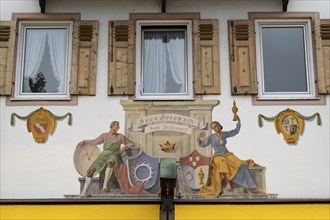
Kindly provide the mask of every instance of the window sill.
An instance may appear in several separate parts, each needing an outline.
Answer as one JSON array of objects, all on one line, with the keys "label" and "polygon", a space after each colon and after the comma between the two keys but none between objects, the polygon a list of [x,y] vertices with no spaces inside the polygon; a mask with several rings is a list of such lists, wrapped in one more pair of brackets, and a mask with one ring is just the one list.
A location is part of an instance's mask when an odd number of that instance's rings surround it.
[{"label": "window sill", "polygon": [[270,99],[258,98],[258,96],[257,95],[253,95],[252,97],[251,95],[251,101],[252,105],[257,106],[277,105],[326,105],[326,99],[324,95],[321,95],[312,99],[279,99],[281,98],[274,99]]},{"label": "window sill", "polygon": [[195,97],[192,95],[178,95],[174,94],[171,96],[167,95],[161,96],[156,96],[148,95],[150,96],[143,95],[145,96],[140,96],[140,95],[132,97],[133,100],[136,101],[140,101],[138,100],[145,101],[191,101],[195,100]]},{"label": "window sill", "polygon": [[39,105],[45,106],[49,105],[56,106],[76,106],[78,103],[78,97],[76,96],[71,96],[70,99],[54,100],[29,100],[15,99],[11,97],[7,97],[6,100],[6,106],[41,106]]}]

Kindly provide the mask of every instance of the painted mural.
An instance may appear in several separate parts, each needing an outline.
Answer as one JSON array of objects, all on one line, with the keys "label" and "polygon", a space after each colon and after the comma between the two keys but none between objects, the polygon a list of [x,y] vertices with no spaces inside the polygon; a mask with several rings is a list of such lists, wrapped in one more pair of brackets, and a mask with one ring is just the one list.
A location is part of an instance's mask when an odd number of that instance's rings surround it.
[{"label": "painted mural", "polygon": [[[155,197],[160,196],[160,160],[164,154],[164,158],[173,158],[176,162],[175,167],[176,171],[175,197],[180,198],[195,198],[199,199],[210,198],[260,198],[276,197],[276,195],[267,195],[265,183],[265,167],[258,164],[251,159],[243,160],[234,155],[227,147],[227,139],[238,135],[241,127],[241,120],[237,113],[238,109],[235,100],[232,107],[233,119],[236,123],[235,128],[227,131],[223,130],[223,126],[219,122],[196,118],[173,111],[171,112],[152,114],[139,118],[133,123],[128,118],[129,132],[155,136],[154,143],[161,142],[152,146],[158,150],[146,152],[148,148],[120,133],[120,123],[116,121],[111,122],[109,131],[102,134],[94,139],[81,141],[77,146],[74,153],[74,162],[77,172],[83,177],[79,178],[81,182],[80,198],[100,197],[130,197],[134,196]],[[187,154],[177,148],[183,148],[177,136],[197,134],[192,143],[191,153]],[[212,148],[212,155],[204,155],[201,151],[205,148]],[[212,128],[211,135],[205,135]],[[103,146],[102,152],[97,146]],[[75,198],[78,195],[70,195]],[[166,140],[163,144],[161,140]]]}]

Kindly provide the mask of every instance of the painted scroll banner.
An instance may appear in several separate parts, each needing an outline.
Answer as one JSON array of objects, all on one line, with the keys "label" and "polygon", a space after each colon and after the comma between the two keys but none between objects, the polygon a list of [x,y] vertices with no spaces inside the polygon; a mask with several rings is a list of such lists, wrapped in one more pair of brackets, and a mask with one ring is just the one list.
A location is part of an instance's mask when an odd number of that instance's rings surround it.
[{"label": "painted scroll banner", "polygon": [[192,133],[192,129],[189,127],[183,125],[173,124],[166,123],[162,123],[160,124],[151,125],[146,127],[145,128],[145,133],[149,133],[157,131],[173,131],[180,132],[188,134],[190,134]]},{"label": "painted scroll banner", "polygon": [[151,132],[163,130],[170,131],[176,131],[185,133],[190,134],[192,133],[192,128],[206,129],[207,125],[204,117],[200,122],[198,119],[192,117],[176,114],[154,114],[156,115],[151,115],[143,117],[137,119],[135,123],[133,123],[129,120],[128,125],[129,123],[129,129],[134,132],[143,132],[145,129],[145,133],[149,133]]}]

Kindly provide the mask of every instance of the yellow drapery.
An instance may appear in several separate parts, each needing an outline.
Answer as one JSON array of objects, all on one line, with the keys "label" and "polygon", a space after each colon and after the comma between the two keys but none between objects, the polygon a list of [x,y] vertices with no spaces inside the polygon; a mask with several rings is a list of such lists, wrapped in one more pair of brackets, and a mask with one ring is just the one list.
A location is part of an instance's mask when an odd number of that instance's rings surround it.
[{"label": "yellow drapery", "polygon": [[224,178],[224,174],[226,174],[227,175],[229,180],[232,180],[235,176],[236,175],[239,168],[242,163],[246,164],[249,167],[259,166],[252,160],[241,160],[232,153],[230,152],[224,156],[220,155],[214,155],[211,159],[210,164],[211,174],[210,178],[210,182],[208,186],[202,186],[199,192],[199,194],[205,197],[215,198],[220,194],[222,190],[221,183]]}]

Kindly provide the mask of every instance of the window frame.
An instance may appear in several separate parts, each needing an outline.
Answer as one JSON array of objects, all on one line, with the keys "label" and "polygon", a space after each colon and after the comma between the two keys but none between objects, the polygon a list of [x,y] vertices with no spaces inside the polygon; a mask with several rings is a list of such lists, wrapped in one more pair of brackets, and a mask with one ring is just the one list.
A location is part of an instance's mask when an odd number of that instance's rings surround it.
[{"label": "window frame", "polygon": [[[13,99],[14,91],[14,80],[16,75],[16,71],[14,69],[8,76],[11,83],[7,85],[7,89],[11,91],[10,93],[6,94],[1,94],[6,96],[6,106],[31,106],[40,105],[47,106],[45,105],[68,106],[76,106],[78,103],[78,97],[77,93],[71,93],[70,99],[66,100],[17,100]],[[24,12],[22,13],[16,12],[12,14],[12,18],[11,20],[15,26],[14,33],[13,35],[17,36],[16,24],[20,21],[73,21],[75,24],[77,21],[81,21],[81,13],[49,13],[45,14],[35,13],[28,13]],[[17,37],[14,37],[14,43],[13,50],[15,54],[15,57],[9,58],[13,64],[13,68],[15,68],[17,60],[16,59],[17,41]],[[72,88],[72,80],[71,78],[70,91]]]},{"label": "window frame", "polygon": [[[194,100],[193,83],[193,54],[193,47],[192,43],[193,41],[192,30],[192,20],[136,20],[136,50],[135,54],[136,66],[135,76],[136,78],[135,95],[134,99],[139,100]],[[186,26],[186,39],[185,41],[187,58],[186,56],[187,78],[185,79],[187,88],[186,89],[186,93],[180,93],[158,94],[141,94],[141,87],[143,76],[142,77],[143,71],[142,72],[143,64],[143,54],[142,47],[143,41],[142,36],[143,30],[143,26],[172,26],[174,30],[176,26]],[[171,30],[171,28],[168,29]]]},{"label": "window frame", "polygon": [[[67,20],[60,21],[56,21],[52,20],[48,21],[22,20],[24,21],[18,21],[18,42],[16,62],[15,80],[15,84],[14,89],[12,100],[63,100],[63,101],[71,99],[70,90],[71,65],[72,61],[72,43],[73,21]],[[23,84],[23,71],[25,59],[24,55],[26,50],[24,50],[26,43],[26,30],[29,28],[63,28],[67,30],[66,42],[67,42],[66,54],[65,75],[65,85],[63,93],[23,93],[22,82]]]},{"label": "window frame", "polygon": [[[312,28],[311,19],[292,19],[288,18],[286,19],[255,19],[255,31],[256,35],[255,39],[256,43],[256,65],[258,84],[258,92],[257,99],[262,100],[278,100],[311,99],[315,99],[317,95],[315,84],[314,61],[313,56],[314,58],[313,47]],[[262,47],[262,27],[302,27],[303,29],[304,48],[305,54],[305,65],[307,85],[307,92],[266,92],[265,89],[264,75]]]}]

